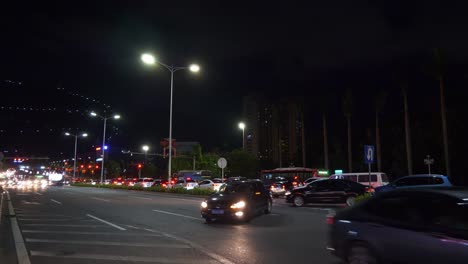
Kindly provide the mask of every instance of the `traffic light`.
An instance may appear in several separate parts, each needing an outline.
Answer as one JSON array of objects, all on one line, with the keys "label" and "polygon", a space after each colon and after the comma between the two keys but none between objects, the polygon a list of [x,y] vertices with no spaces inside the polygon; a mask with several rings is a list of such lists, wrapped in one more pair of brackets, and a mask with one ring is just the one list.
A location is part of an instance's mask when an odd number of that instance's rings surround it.
[{"label": "traffic light", "polygon": [[85,165],[80,165],[80,169],[81,167],[83,170],[84,166]]},{"label": "traffic light", "polygon": [[99,169],[99,166],[97,165],[94,167],[97,169]]},{"label": "traffic light", "polygon": [[140,169],[142,168],[142,164],[138,164],[137,166],[139,170]]}]

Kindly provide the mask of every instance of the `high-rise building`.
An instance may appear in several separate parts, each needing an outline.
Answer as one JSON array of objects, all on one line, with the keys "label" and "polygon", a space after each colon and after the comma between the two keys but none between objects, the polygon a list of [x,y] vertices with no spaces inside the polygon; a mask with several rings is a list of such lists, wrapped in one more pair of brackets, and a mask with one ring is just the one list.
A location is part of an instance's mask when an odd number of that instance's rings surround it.
[{"label": "high-rise building", "polygon": [[246,122],[246,151],[263,161],[271,161],[275,166],[286,167],[293,165],[300,165],[304,166],[302,159],[302,150],[303,106],[297,99],[291,98],[283,98],[276,102],[267,99],[263,96],[259,95],[251,95],[244,98],[244,118]]}]

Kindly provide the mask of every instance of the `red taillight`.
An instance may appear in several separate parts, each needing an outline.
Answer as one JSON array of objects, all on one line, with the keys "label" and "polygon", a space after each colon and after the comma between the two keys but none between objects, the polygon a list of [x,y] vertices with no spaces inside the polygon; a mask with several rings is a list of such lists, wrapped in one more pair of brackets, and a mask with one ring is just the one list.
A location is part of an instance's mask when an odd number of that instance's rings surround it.
[{"label": "red taillight", "polygon": [[285,189],[285,185],[282,185],[282,189],[284,190]]},{"label": "red taillight", "polygon": [[326,219],[326,223],[330,225],[331,225],[335,224],[335,220],[334,215],[327,215]]},{"label": "red taillight", "polygon": [[167,185],[166,184],[162,184],[163,187],[167,187]]},{"label": "red taillight", "polygon": [[271,190],[275,190],[273,189],[275,188],[273,184],[270,188]]},{"label": "red taillight", "polygon": [[112,182],[115,184],[117,184],[117,181]]},{"label": "red taillight", "polygon": [[171,181],[171,184],[174,184],[175,182],[176,181]]},{"label": "red taillight", "polygon": [[133,182],[129,182],[129,184],[133,184]]},{"label": "red taillight", "polygon": [[292,182],[293,186],[297,186],[297,182],[293,182],[293,184]]}]

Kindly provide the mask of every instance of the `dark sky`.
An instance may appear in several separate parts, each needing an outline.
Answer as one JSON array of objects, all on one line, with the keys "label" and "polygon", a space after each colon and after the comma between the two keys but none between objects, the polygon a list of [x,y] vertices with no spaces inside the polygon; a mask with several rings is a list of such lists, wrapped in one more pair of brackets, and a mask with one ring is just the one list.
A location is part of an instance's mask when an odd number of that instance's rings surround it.
[{"label": "dark sky", "polygon": [[[10,148],[14,147],[44,153],[44,144],[48,147],[46,152],[68,151],[59,135],[40,135],[31,142],[22,137],[11,136],[17,130],[27,129],[34,130],[33,126],[52,127],[57,130],[78,127],[91,131],[93,144],[99,142],[100,124],[84,115],[56,113],[66,109],[79,109],[81,113],[92,108],[100,110],[92,101],[82,99],[80,95],[104,102],[124,118],[115,126],[120,130],[115,142],[122,147],[135,148],[147,142],[155,146],[168,132],[169,92],[170,74],[162,68],[149,69],[140,63],[139,57],[142,52],[154,52],[164,63],[184,66],[197,61],[203,70],[196,76],[184,71],[175,73],[174,137],[183,141],[200,141],[207,148],[220,147],[226,149],[238,147],[242,141],[236,126],[242,115],[242,96],[252,92],[268,93],[274,96],[287,95],[303,96],[311,107],[325,98],[325,94],[331,94],[330,106],[339,107],[344,89],[352,89],[356,99],[357,116],[366,116],[369,103],[376,90],[399,91],[397,83],[403,79],[410,81],[415,113],[428,102],[435,105],[430,108],[433,119],[437,119],[437,84],[431,77],[432,49],[438,47],[444,51],[452,89],[448,90],[449,109],[461,105],[467,81],[466,69],[468,57],[466,30],[468,23],[464,5],[452,5],[444,1],[335,1],[283,1],[277,4],[270,1],[255,2],[197,1],[96,1],[24,2],[15,6],[2,4],[0,11],[1,32],[0,51],[0,80],[22,81],[22,85],[2,84],[2,106],[58,107],[56,112],[28,114],[2,110],[1,116],[11,124],[1,123],[0,129],[10,129],[2,137],[1,147]],[[387,106],[387,112],[399,114],[402,106],[392,100]],[[321,123],[312,117],[309,126],[312,131]],[[22,115],[34,120],[24,123]],[[343,120],[337,120],[335,125],[340,126]],[[331,109],[335,112],[342,113],[342,109]]]}]

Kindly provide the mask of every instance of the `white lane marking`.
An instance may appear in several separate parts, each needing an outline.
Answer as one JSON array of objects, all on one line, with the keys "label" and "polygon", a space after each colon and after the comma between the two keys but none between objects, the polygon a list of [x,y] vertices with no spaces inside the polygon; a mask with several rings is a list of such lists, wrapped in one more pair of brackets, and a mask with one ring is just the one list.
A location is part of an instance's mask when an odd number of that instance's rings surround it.
[{"label": "white lane marking", "polygon": [[171,215],[182,217],[186,218],[191,219],[202,221],[204,221],[203,219],[190,216],[188,216],[180,214],[168,212],[167,211],[157,210],[153,209],[152,211],[166,214]]},{"label": "white lane marking", "polygon": [[74,217],[64,215],[54,214],[31,214],[17,213],[15,214],[19,217],[26,217],[24,218],[33,217],[49,217],[66,218],[72,218]]},{"label": "white lane marking", "polygon": [[141,197],[135,196],[134,198],[148,200],[153,200],[153,199],[145,197]]},{"label": "white lane marking", "polygon": [[188,245],[182,244],[170,244],[164,243],[166,244],[158,243],[138,243],[120,242],[100,241],[78,240],[66,240],[44,239],[40,239],[26,238],[26,242],[37,243],[51,243],[64,244],[87,245],[97,245],[114,246],[137,247],[144,247],[167,248],[174,248],[185,249],[192,248]]},{"label": "white lane marking", "polygon": [[22,230],[23,233],[27,233],[46,234],[60,234],[81,235],[99,235],[120,236],[128,236],[149,237],[161,237],[161,235],[157,234],[140,234],[136,235],[135,233],[125,233],[105,232],[96,232],[76,231],[59,231],[39,230]]},{"label": "white lane marking", "polygon": [[88,214],[87,215],[87,216],[94,219],[111,226],[122,231],[123,231],[127,230],[124,228],[109,222],[92,215]]},{"label": "white lane marking", "polygon": [[16,193],[17,196],[29,196],[29,194],[25,193]]},{"label": "white lane marking", "polygon": [[[151,257],[129,256],[106,255],[94,254],[80,254],[64,255],[58,252],[38,251],[30,251],[31,256],[40,256],[60,258],[69,259],[81,259],[104,260],[115,261],[138,262],[163,263],[182,264],[189,264],[193,263],[193,258],[185,258],[163,257]],[[203,260],[203,263],[210,264],[214,264],[219,262],[212,259]]]},{"label": "white lane marking", "polygon": [[50,199],[51,201],[57,204],[62,205],[62,203],[56,200],[52,199]]},{"label": "white lane marking", "polygon": [[23,222],[24,221],[43,221],[47,222],[62,221],[66,221],[81,220],[79,219],[57,219],[51,218],[47,219],[43,218],[18,218],[19,220]]},{"label": "white lane marking", "polygon": [[128,227],[134,229],[138,229],[140,228],[130,225],[125,225]]},{"label": "white lane marking", "polygon": [[35,192],[35,194],[42,196],[42,194],[38,192]]},{"label": "white lane marking", "polygon": [[95,197],[91,197],[91,199],[102,201],[106,202],[110,202],[110,200],[108,200],[100,198]]},{"label": "white lane marking", "polygon": [[144,230],[154,233],[157,233],[169,238],[171,238],[175,240],[189,245],[193,248],[198,250],[205,254],[214,259],[218,262],[224,264],[235,264],[235,263],[222,256],[215,253],[195,243],[185,239],[166,233],[157,231],[151,229],[147,229],[145,228]]},{"label": "white lane marking", "polygon": [[40,205],[40,203],[36,202],[31,202],[22,200],[24,201],[21,201],[25,204],[32,205]]},{"label": "white lane marking", "polygon": [[13,236],[15,243],[16,252],[18,264],[29,264],[31,263],[29,257],[28,252],[19,227],[12,204],[8,191],[7,193],[7,197],[9,208],[9,213],[11,217],[10,219],[11,227],[13,234]]},{"label": "white lane marking", "polygon": [[271,213],[270,215],[273,216],[280,216],[280,214]]},{"label": "white lane marking", "polygon": [[103,228],[108,226],[100,225],[82,225],[64,224],[22,224],[22,226],[41,226],[48,227],[46,226],[59,227],[71,227],[88,228]]}]

